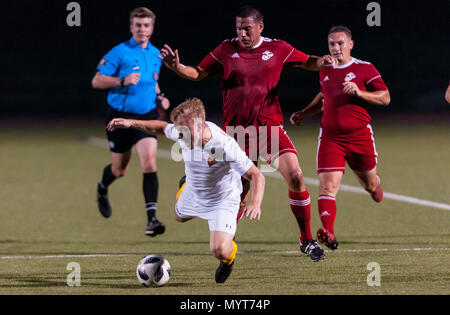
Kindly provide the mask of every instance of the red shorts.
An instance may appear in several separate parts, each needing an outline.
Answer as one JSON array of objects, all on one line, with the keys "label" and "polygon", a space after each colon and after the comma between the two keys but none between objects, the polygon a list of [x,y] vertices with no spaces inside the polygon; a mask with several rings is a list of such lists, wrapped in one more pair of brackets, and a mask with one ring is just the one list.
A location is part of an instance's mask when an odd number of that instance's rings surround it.
[{"label": "red shorts", "polygon": [[297,152],[292,142],[283,128],[283,126],[261,126],[257,127],[253,126],[244,127],[240,126],[235,127],[233,126],[228,126],[224,128],[228,135],[235,138],[241,148],[252,161],[257,162],[259,155],[269,164],[271,164],[275,158],[289,152],[297,155]]},{"label": "red shorts", "polygon": [[345,162],[346,160],[351,169],[358,171],[366,171],[374,169],[377,164],[377,155],[372,129],[370,125],[367,125],[367,127],[350,134],[327,136],[320,130],[317,154],[317,173],[340,171],[345,172]]}]

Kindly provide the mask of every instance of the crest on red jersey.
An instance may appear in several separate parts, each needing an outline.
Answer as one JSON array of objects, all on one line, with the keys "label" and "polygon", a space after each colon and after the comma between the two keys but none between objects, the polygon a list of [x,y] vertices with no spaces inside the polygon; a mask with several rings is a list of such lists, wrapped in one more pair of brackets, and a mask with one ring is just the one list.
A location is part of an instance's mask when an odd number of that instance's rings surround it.
[{"label": "crest on red jersey", "polygon": [[274,56],[275,55],[271,52],[267,50],[263,53],[262,58],[262,60],[266,61],[270,59],[270,58]]},{"label": "crest on red jersey", "polygon": [[345,82],[348,82],[356,78],[356,75],[352,72],[351,72],[347,74],[345,78]]}]

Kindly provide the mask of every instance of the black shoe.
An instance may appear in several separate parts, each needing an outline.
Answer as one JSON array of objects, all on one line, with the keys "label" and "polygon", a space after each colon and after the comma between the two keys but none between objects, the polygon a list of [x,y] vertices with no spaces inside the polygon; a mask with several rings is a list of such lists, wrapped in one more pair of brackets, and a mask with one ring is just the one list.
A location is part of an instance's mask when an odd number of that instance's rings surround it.
[{"label": "black shoe", "polygon": [[185,175],[180,179],[179,184],[179,190],[182,186],[186,181],[186,176]]},{"label": "black shoe", "polygon": [[324,258],[325,256],[324,250],[319,245],[316,240],[308,240],[303,245],[300,241],[300,251],[311,258],[312,260],[316,262]]},{"label": "black shoe", "polygon": [[221,261],[218,268],[217,269],[215,275],[215,279],[216,283],[224,283],[230,275],[232,271],[234,262],[229,265]]},{"label": "black shoe", "polygon": [[165,231],[165,225],[161,222],[156,219],[154,219],[148,223],[145,233],[147,236],[154,237],[159,234],[163,234]]},{"label": "black shoe", "polygon": [[108,199],[107,189],[103,188],[100,187],[100,183],[98,183],[97,188],[97,199],[98,207],[99,211],[103,217],[108,218],[111,216],[112,212],[111,206]]}]

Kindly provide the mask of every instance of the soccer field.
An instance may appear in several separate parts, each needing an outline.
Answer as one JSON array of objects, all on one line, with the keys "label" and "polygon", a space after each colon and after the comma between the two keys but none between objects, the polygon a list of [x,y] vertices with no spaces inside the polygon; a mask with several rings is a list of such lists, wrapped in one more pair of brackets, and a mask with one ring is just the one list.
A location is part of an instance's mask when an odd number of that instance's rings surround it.
[{"label": "soccer field", "polygon": [[[441,209],[432,203],[418,204],[416,199],[396,200],[388,198],[376,205],[367,194],[342,190],[337,199],[336,236],[342,246],[335,252],[326,251],[326,260],[315,263],[300,254],[298,244],[299,231],[289,207],[286,183],[272,174],[266,177],[266,190],[260,222],[240,221],[237,232],[238,254],[233,273],[225,284],[219,285],[213,282],[217,261],[209,252],[208,222],[198,219],[182,224],[174,221],[172,211],[179,178],[183,175],[184,164],[169,160],[163,153],[158,160],[159,192],[158,218],[166,224],[166,233],[155,238],[144,236],[146,218],[142,193],[142,177],[136,155],[132,159],[128,174],[110,187],[110,198],[114,213],[110,219],[103,219],[97,211],[95,187],[103,168],[111,160],[101,124],[88,127],[22,128],[0,128],[0,182],[0,294],[189,294],[243,294],[450,294],[450,125],[373,124],[384,191],[441,204]],[[312,228],[314,233],[320,225],[317,209],[318,187],[314,185],[318,126],[307,125],[299,128],[289,128],[288,133],[301,154],[300,161],[312,200]],[[165,287],[147,289],[140,285],[135,274],[137,263],[144,256],[151,253],[161,253],[171,262],[172,277]],[[71,271],[66,268],[71,261],[81,266],[81,286],[69,287],[65,281]],[[380,265],[380,286],[368,286],[367,279],[371,271],[367,267],[372,261]],[[348,170],[344,176],[343,184],[359,187],[354,175]],[[161,153],[171,150],[172,143],[160,137]]]}]

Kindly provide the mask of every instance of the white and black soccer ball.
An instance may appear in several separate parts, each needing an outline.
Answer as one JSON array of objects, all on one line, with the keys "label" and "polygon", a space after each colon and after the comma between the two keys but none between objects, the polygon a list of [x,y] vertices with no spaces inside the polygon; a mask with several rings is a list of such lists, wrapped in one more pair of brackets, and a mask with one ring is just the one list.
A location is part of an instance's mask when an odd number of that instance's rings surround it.
[{"label": "white and black soccer ball", "polygon": [[147,287],[163,286],[168,282],[170,278],[171,268],[169,262],[162,255],[156,254],[152,254],[143,258],[139,263],[136,271],[137,277],[140,283]]}]

